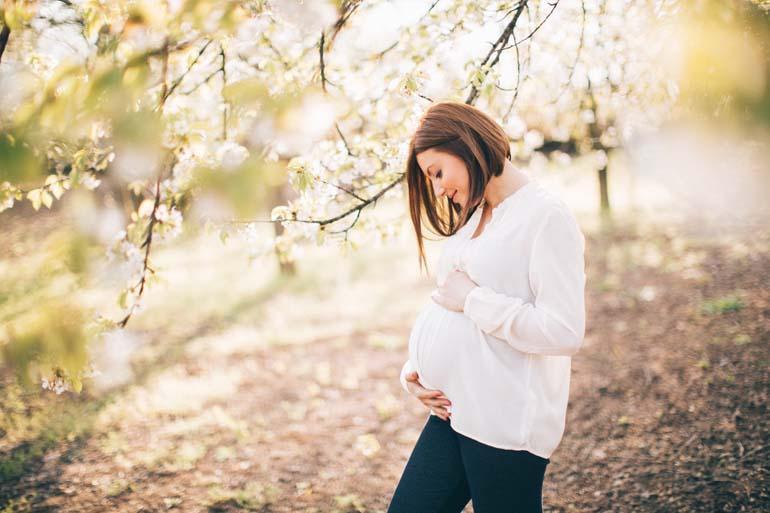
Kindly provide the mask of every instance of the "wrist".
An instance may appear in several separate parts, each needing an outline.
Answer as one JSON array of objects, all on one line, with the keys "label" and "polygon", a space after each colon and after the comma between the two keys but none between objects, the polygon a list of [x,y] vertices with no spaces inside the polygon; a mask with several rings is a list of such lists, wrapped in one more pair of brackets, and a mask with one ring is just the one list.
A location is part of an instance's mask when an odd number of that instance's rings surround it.
[{"label": "wrist", "polygon": [[476,285],[470,289],[466,295],[462,306],[463,313],[467,313],[468,306],[472,299],[473,294],[479,289],[480,289],[480,286]]}]

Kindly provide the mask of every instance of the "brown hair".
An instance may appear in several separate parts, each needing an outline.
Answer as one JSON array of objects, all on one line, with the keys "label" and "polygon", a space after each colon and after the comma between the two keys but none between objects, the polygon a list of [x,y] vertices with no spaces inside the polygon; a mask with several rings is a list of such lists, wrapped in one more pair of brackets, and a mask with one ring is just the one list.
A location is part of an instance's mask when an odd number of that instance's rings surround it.
[{"label": "brown hair", "polygon": [[[491,177],[502,174],[505,159],[511,157],[509,139],[503,128],[490,117],[473,106],[456,102],[441,102],[433,105],[424,113],[410,142],[406,168],[410,213],[418,244],[420,264],[427,269],[427,263],[424,252],[422,220],[424,216],[435,234],[443,236],[453,235],[463,226],[473,214],[483,198],[484,191]],[[447,197],[445,202],[437,202],[433,188],[417,163],[416,155],[431,148],[451,154],[463,160],[469,172],[469,197],[465,207],[454,205]]]}]

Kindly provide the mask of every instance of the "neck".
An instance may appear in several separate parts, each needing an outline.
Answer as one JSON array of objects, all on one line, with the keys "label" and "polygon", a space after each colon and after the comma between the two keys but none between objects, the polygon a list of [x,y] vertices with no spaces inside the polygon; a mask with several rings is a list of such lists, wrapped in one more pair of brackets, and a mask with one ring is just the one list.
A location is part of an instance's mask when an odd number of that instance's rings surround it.
[{"label": "neck", "polygon": [[529,177],[523,172],[515,168],[511,162],[506,159],[504,165],[503,171],[500,175],[491,178],[486,187],[484,194],[484,202],[492,208],[495,208],[499,203],[525,185],[530,181]]}]

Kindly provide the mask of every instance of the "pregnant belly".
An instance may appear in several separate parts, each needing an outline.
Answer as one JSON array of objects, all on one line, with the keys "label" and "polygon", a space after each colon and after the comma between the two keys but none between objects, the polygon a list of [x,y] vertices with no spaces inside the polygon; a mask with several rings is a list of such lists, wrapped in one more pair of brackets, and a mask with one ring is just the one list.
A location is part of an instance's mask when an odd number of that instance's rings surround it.
[{"label": "pregnant belly", "polygon": [[469,349],[476,332],[473,322],[462,313],[448,310],[432,301],[431,301],[418,316],[412,329],[409,340],[410,359],[416,363],[421,382],[426,388],[442,390],[451,400],[452,391],[461,386],[459,369],[460,363]]}]

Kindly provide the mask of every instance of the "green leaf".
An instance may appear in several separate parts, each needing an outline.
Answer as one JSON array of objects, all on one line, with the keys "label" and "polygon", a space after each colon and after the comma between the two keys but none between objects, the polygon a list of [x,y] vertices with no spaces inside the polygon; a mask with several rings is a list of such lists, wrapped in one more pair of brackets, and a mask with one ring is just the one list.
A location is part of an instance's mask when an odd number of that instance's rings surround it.
[{"label": "green leaf", "polygon": [[128,292],[127,290],[123,290],[120,294],[118,298],[118,302],[119,306],[123,309],[126,309],[128,305],[127,304],[127,300]]},{"label": "green leaf", "polygon": [[28,181],[38,177],[44,168],[40,159],[29,145],[21,139],[16,138],[10,133],[0,134],[0,180],[6,180],[12,183],[18,183]]},{"label": "green leaf", "polygon": [[74,376],[70,377],[70,382],[71,388],[74,392],[79,393],[82,391],[83,384],[81,378],[78,376]]},{"label": "green leaf", "polygon": [[41,192],[43,192],[39,189],[32,189],[27,194],[27,198],[32,204],[33,208],[37,211],[40,207],[42,203]]},{"label": "green leaf", "polygon": [[50,187],[49,190],[57,200],[60,199],[63,194],[65,189],[64,188],[63,183],[65,182],[55,182],[57,183],[53,183]]},{"label": "green leaf", "polygon": [[50,209],[52,205],[53,201],[53,197],[48,191],[42,190],[41,193],[41,200],[44,205],[48,208]]}]

